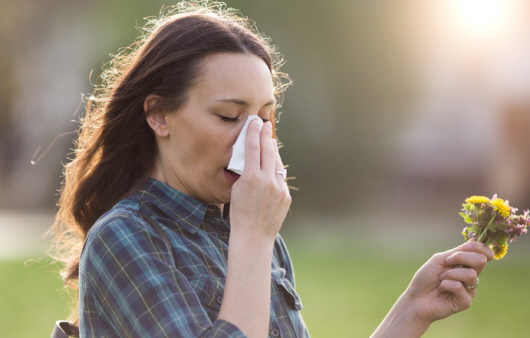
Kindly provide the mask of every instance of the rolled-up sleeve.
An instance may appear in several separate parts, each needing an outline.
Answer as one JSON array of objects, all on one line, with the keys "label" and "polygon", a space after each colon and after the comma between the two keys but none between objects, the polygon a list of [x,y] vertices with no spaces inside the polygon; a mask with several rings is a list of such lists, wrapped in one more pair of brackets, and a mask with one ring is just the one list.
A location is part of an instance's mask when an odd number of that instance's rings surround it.
[{"label": "rolled-up sleeve", "polygon": [[89,234],[81,259],[80,270],[80,323],[81,337],[107,337],[111,333],[117,337],[169,337],[240,338],[247,337],[235,325],[223,320],[212,320],[204,308],[195,286],[190,282],[190,278],[181,273],[175,266],[166,244],[154,230],[143,224],[142,220],[130,218],[118,218],[99,226]]}]

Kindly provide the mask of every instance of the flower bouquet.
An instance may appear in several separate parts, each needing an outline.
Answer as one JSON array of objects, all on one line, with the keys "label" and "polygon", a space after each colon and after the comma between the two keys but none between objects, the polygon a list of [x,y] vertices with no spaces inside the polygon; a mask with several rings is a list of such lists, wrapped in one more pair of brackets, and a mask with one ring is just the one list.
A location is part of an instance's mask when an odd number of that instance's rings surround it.
[{"label": "flower bouquet", "polygon": [[517,236],[528,232],[527,228],[530,223],[530,218],[528,209],[521,215],[516,214],[518,209],[509,206],[509,202],[499,198],[495,194],[492,199],[482,196],[472,196],[466,199],[460,214],[470,226],[464,228],[462,233],[466,241],[472,238],[489,246],[494,251],[494,259],[498,260],[502,258],[506,255],[508,248],[508,242],[513,242]]}]

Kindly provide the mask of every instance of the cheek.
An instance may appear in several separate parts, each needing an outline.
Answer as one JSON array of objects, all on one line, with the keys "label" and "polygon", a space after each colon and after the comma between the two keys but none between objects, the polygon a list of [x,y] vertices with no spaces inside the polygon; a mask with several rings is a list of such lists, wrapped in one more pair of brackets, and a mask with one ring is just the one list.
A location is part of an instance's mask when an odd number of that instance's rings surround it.
[{"label": "cheek", "polygon": [[241,128],[236,128],[232,126],[221,126],[222,128],[217,128],[209,133],[209,143],[219,151],[224,150],[222,149],[227,149],[231,150],[237,139],[239,135]]},{"label": "cheek", "polygon": [[[223,166],[227,165],[232,153],[232,148],[238,135],[233,136],[234,133],[221,130],[217,130],[210,133],[204,133],[201,138],[197,133],[195,136],[195,147],[194,152],[200,156],[202,161],[209,162],[214,162],[221,161]],[[211,163],[218,167],[218,163]]]},{"label": "cheek", "polygon": [[225,142],[227,147],[231,150],[235,143],[239,135],[239,133],[232,133],[226,136],[224,143]]},{"label": "cheek", "polygon": [[229,145],[231,147],[234,145],[241,132],[243,125],[241,125],[236,128],[233,128],[225,133],[225,139],[226,141]]},{"label": "cheek", "polygon": [[215,121],[211,121],[210,125],[191,123],[180,125],[183,127],[176,142],[176,146],[180,146],[182,150],[195,159],[196,163],[202,163],[201,167],[205,165],[216,167],[220,165],[226,166],[232,154],[232,148],[239,134],[240,128],[227,124],[219,124]]}]

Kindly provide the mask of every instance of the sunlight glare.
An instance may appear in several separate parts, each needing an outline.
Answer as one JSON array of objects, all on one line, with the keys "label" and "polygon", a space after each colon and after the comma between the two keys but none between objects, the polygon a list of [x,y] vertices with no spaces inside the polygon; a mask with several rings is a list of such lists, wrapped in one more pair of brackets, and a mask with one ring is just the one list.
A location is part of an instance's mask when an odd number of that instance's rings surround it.
[{"label": "sunlight glare", "polygon": [[461,27],[463,29],[474,35],[486,35],[498,33],[507,25],[514,14],[513,11],[513,0],[453,0],[454,5],[454,9],[456,13],[458,23]]}]

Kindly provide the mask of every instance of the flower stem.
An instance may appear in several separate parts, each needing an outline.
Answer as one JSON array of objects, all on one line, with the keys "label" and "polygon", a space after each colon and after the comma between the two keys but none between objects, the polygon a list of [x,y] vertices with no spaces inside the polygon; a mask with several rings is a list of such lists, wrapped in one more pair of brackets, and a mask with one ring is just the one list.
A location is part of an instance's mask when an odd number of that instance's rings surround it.
[{"label": "flower stem", "polygon": [[489,225],[491,225],[491,224],[495,218],[495,212],[493,216],[491,219],[484,229],[480,235],[477,239],[477,241],[484,243],[486,243],[483,240],[488,230]]}]

